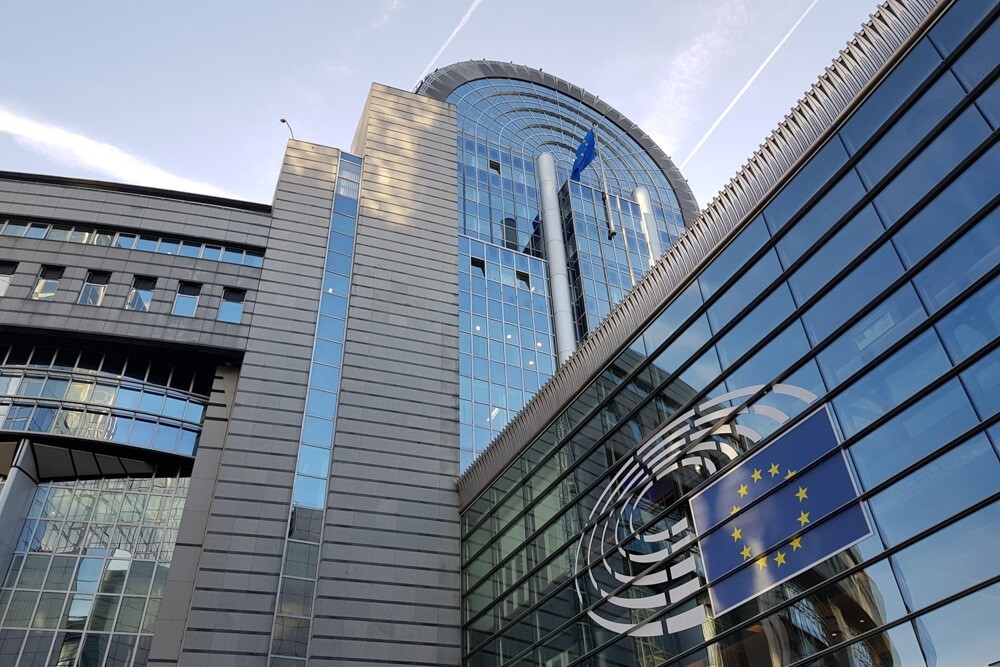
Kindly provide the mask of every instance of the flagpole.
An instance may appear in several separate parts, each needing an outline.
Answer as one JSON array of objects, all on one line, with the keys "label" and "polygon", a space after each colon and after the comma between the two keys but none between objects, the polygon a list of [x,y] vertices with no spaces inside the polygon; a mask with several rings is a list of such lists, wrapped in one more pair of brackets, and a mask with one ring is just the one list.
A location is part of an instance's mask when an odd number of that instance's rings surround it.
[{"label": "flagpole", "polygon": [[595,152],[599,161],[603,191],[602,196],[606,212],[608,227],[608,239],[611,240],[617,233],[616,228],[611,213],[610,198],[609,194],[603,160],[600,154],[599,145],[595,126],[591,126],[594,134],[594,138]]}]

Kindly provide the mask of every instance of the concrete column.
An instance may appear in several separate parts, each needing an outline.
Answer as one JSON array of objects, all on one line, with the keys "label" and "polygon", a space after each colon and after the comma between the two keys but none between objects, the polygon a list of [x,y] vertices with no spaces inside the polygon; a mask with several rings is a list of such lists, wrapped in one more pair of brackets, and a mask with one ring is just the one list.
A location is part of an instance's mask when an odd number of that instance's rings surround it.
[{"label": "concrete column", "polygon": [[7,480],[0,491],[0,578],[6,574],[22,530],[23,523],[35,495],[38,475],[29,441],[24,439],[20,443],[7,476]]},{"label": "concrete column", "polygon": [[565,243],[558,200],[558,189],[554,158],[550,153],[542,153],[536,159],[536,175],[541,195],[541,214],[543,233],[548,270],[554,325],[555,341],[558,364],[563,364],[576,349],[576,338],[569,283]]},{"label": "concrete column", "polygon": [[653,214],[651,200],[646,186],[639,185],[633,192],[633,197],[639,207],[643,229],[649,244],[650,252],[650,267],[662,256],[664,251],[661,245]]}]

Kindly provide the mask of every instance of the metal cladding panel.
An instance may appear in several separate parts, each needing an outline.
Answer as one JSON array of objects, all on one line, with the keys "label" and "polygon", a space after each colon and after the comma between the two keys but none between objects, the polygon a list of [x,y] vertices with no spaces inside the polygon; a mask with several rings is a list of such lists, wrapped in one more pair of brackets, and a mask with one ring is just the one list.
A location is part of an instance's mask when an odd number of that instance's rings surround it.
[{"label": "metal cladding panel", "polygon": [[277,186],[255,313],[250,322],[245,352],[224,438],[201,444],[192,483],[191,496],[178,545],[182,558],[172,567],[151,653],[149,665],[265,665],[267,660],[304,403],[331,215],[339,150],[293,140],[288,145]]},{"label": "metal cladding panel", "polygon": [[410,659],[419,664],[458,664],[460,660],[460,532],[456,480],[458,472],[458,312],[455,148],[457,115],[451,105],[376,84],[372,88],[353,148],[364,160],[330,494],[319,571],[311,647],[313,660],[337,662]]},{"label": "metal cladding panel", "polygon": [[[710,257],[727,243],[795,172],[840,121],[863,99],[869,87],[903,54],[916,28],[931,15],[937,3],[933,0],[886,0],[866,24],[724,189],[706,206],[699,217],[591,335],[460,478],[459,487],[463,509],[469,506],[517,457],[634,336],[649,319],[678,292]],[[431,74],[418,89],[425,94],[437,96],[442,87]]]}]

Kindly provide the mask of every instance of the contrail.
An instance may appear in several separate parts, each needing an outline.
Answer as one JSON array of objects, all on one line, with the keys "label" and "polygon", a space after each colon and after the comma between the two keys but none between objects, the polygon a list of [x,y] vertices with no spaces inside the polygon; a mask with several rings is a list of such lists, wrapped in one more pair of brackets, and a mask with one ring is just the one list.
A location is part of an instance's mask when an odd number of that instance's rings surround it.
[{"label": "contrail", "polygon": [[469,8],[462,17],[457,25],[427,65],[415,84],[414,89],[431,70],[439,58],[469,21],[477,8],[481,4],[482,0],[474,0]]},{"label": "contrail", "polygon": [[61,163],[86,167],[112,178],[124,182],[184,191],[194,191],[206,194],[232,198],[233,195],[211,185],[175,175],[128,153],[116,147],[58,127],[20,116],[0,108],[0,134],[9,134],[16,140],[50,156]]},{"label": "contrail", "polygon": [[818,2],[820,0],[813,0],[812,2],[779,42],[738,93],[701,138],[689,154],[678,167],[682,170],[723,121],[753,83]]}]

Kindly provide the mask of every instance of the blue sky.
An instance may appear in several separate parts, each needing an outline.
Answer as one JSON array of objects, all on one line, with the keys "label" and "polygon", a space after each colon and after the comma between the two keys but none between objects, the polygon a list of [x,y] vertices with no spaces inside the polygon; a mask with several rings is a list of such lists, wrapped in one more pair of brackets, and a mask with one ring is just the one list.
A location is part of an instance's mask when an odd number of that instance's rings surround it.
[{"label": "blue sky", "polygon": [[[299,139],[348,149],[372,81],[411,91],[427,66],[481,58],[512,61],[543,69],[594,92],[643,128],[680,164],[702,206],[727,182],[876,8],[873,0],[666,0],[477,0],[405,0],[264,2],[260,0],[175,0],[169,3],[110,1],[71,3],[52,0],[10,0],[4,8],[6,33],[0,43],[0,169],[134,183],[270,202],[288,132],[278,119],[287,116]],[[809,7],[809,12],[702,146],[691,156],[699,141]]]}]

